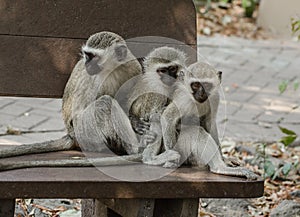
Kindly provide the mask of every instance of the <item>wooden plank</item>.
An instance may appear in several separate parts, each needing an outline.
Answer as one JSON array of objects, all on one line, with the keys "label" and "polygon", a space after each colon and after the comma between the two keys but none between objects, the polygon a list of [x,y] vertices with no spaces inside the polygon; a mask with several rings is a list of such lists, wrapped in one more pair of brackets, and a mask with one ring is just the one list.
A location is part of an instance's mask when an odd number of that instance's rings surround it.
[{"label": "wooden plank", "polygon": [[[258,197],[263,195],[263,180],[251,181],[241,178],[213,174],[205,170],[196,168],[181,168],[161,178],[146,182],[136,181],[130,182],[116,179],[95,168],[92,167],[88,168],[36,168],[7,171],[0,172],[0,197],[5,199],[16,198],[120,198],[202,198],[206,197],[215,198],[239,198]],[[64,152],[33,155],[0,160],[7,162],[10,160],[15,163],[17,160],[46,159],[56,159],[69,158],[73,156],[81,156],[79,152],[71,151],[73,152]],[[144,173],[155,173],[157,169],[163,169],[156,167],[150,167],[146,165],[132,165],[130,166],[105,167],[109,169],[113,169],[118,173],[126,173],[128,176],[135,175],[134,171],[144,171]]]},{"label": "wooden plank", "polygon": [[83,40],[56,39],[8,36],[0,36],[0,71],[1,75],[0,84],[0,94],[6,96],[27,96],[34,95],[42,97],[52,97],[61,96],[66,82],[74,66],[79,58],[79,47],[83,44]]},{"label": "wooden plank", "polygon": [[194,6],[192,0],[162,0],[158,1],[140,0],[134,1],[112,0],[77,0],[71,3],[67,0],[54,1],[38,0],[33,1],[31,0],[0,0],[0,17],[1,21],[0,26],[0,34],[55,37],[78,38],[84,39],[96,31],[101,31],[106,30],[115,32],[122,35],[127,38],[150,35],[158,35],[166,37],[170,37],[189,44],[195,44],[196,28],[196,15]]},{"label": "wooden plank", "polygon": [[192,199],[157,199],[155,202],[154,217],[198,217],[199,200],[198,198],[194,198]]},{"label": "wooden plank", "polygon": [[15,200],[13,199],[6,199],[4,200],[0,199],[0,215],[1,217],[3,216],[8,217],[12,217],[14,216],[15,206]]},{"label": "wooden plank", "polygon": [[[0,0],[0,71],[1,75],[0,84],[0,96],[7,96],[61,97],[67,79],[79,57],[80,47],[89,36],[95,32],[107,30],[115,32],[127,39],[144,36],[159,36],[172,38],[187,44],[196,45],[196,14],[192,1],[180,0],[174,0],[150,1],[146,0],[130,1],[115,0],[113,2],[106,0],[79,0],[71,3],[67,0],[55,1],[38,0],[34,1],[28,0],[21,1],[15,0]],[[142,49],[140,45],[138,50],[144,50],[144,55],[148,53],[148,49]],[[154,37],[149,43],[157,42]],[[133,47],[135,47],[136,41],[132,40]],[[163,43],[158,46],[167,45]]]},{"label": "wooden plank", "polygon": [[[65,84],[74,66],[79,59],[80,49],[85,40],[69,39],[37,38],[29,37],[5,36],[0,36],[0,71],[1,75],[0,84],[0,96],[23,96],[46,97],[50,97],[54,98],[62,96]],[[175,47],[184,50],[189,56],[190,64],[196,60],[196,52],[192,47],[188,46],[183,43],[176,40],[158,37],[146,37],[144,38],[137,38],[128,40],[128,46],[133,53],[138,57],[144,57],[149,52],[156,47],[167,45]]]}]

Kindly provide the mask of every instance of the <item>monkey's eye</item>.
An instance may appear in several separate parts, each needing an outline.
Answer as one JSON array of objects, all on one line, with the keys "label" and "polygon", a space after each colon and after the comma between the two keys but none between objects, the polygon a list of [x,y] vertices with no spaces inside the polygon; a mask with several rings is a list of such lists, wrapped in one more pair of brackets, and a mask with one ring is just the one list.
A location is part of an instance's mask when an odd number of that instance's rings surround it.
[{"label": "monkey's eye", "polygon": [[201,83],[199,82],[192,82],[191,85],[191,87],[193,91],[194,92],[198,91],[201,86]]},{"label": "monkey's eye", "polygon": [[158,70],[157,68],[157,73],[161,73],[165,74],[169,72],[168,71],[166,68],[159,68]]},{"label": "monkey's eye", "polygon": [[84,55],[86,56],[86,61],[88,62],[92,60],[95,56],[93,53],[88,52],[84,51]]},{"label": "monkey's eye", "polygon": [[178,66],[170,66],[168,69],[170,73],[177,73],[178,69]]}]

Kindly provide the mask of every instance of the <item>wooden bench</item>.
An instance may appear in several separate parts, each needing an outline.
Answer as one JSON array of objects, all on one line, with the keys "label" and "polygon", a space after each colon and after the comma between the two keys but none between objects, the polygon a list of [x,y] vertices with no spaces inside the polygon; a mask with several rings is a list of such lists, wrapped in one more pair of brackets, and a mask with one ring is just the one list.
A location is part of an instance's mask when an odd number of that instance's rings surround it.
[{"label": "wooden bench", "polygon": [[[113,1],[105,0],[79,0],[71,2],[67,0],[53,1],[38,0],[34,1],[26,0],[0,0],[0,71],[1,75],[0,84],[0,96],[47,97],[57,98],[61,97],[66,82],[72,69],[79,57],[79,49],[88,36],[96,32],[106,30],[115,32],[126,38],[131,38],[143,36],[159,36],[172,38],[194,47],[196,46],[196,15],[192,1],[182,0],[167,0],[153,1],[145,0],[127,1],[117,0]],[[116,213],[128,216],[198,216],[198,198],[247,198],[263,196],[263,180],[249,181],[245,179],[213,174],[205,170],[190,168],[180,168],[161,178],[143,182],[129,182],[115,179],[95,168],[31,168],[0,172],[0,216],[13,216],[15,198],[83,198],[82,217],[121,216]],[[183,46],[176,41],[162,39],[159,41],[149,38],[144,39],[136,38],[129,40],[128,45],[137,56],[144,56],[151,48],[168,44],[176,46]],[[19,160],[68,158],[82,154],[74,151],[63,152],[17,157],[0,161],[11,161],[15,162]],[[144,165],[132,165],[128,166],[116,167],[125,171],[133,171],[138,167],[148,167]],[[138,45],[143,44],[143,49]]]}]

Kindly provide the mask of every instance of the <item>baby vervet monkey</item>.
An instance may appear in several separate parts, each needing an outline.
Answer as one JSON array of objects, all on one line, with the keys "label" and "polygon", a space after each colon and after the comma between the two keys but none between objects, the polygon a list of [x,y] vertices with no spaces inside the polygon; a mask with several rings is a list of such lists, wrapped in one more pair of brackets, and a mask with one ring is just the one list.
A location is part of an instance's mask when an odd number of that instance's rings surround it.
[{"label": "baby vervet monkey", "polygon": [[[132,156],[120,157],[105,159],[93,159],[94,163],[101,165],[114,165],[124,163],[124,159],[141,161],[141,155],[133,155],[140,151],[140,145],[137,136],[133,130],[129,120],[125,113],[117,102],[113,97],[120,87],[128,80],[142,73],[141,65],[127,47],[126,43],[122,37],[112,32],[99,32],[89,37],[86,43],[82,48],[82,57],[75,66],[64,90],[63,99],[62,110],[64,121],[67,131],[67,135],[62,138],[57,140],[0,149],[0,158],[39,153],[75,149],[78,143],[83,151],[90,151],[97,152],[107,148],[107,146],[114,152],[122,154],[133,154]],[[27,167],[50,166],[92,166],[92,162],[84,159],[71,159],[73,160],[55,161],[30,161],[15,163],[13,164],[9,163],[0,165],[0,170]],[[155,140],[148,135],[148,141]]]},{"label": "baby vervet monkey", "polygon": [[131,118],[131,122],[135,131],[142,135],[141,140],[142,142],[146,136],[147,138],[147,133],[145,134],[146,127],[139,123],[139,120],[149,121],[150,131],[156,133],[157,138],[152,144],[145,144],[145,149],[143,153],[143,162],[147,164],[156,165],[162,165],[166,162],[178,161],[180,157],[178,153],[170,150],[158,159],[156,155],[161,151],[162,143],[161,137],[160,116],[165,108],[171,101],[171,96],[174,89],[174,84],[179,74],[186,70],[186,54],[178,49],[166,46],[157,48],[150,52],[145,58],[143,63],[144,69],[144,73],[133,89],[133,91],[130,95],[128,104],[130,109],[129,114]]},{"label": "baby vervet monkey", "polygon": [[[215,121],[216,108],[215,107],[218,103],[219,97],[217,92],[221,81],[221,73],[216,71],[213,67],[206,63],[201,62],[197,62],[188,67],[188,72],[179,77],[171,102],[163,112],[161,118],[161,123],[164,146],[166,150],[172,149],[179,152],[181,156],[181,164],[185,161],[193,165],[199,166],[204,164],[209,166],[210,171],[218,174],[238,176],[242,176],[251,179],[258,179],[257,175],[248,169],[240,167],[228,167],[223,160],[217,139],[213,137],[218,135],[214,133],[215,128]],[[177,134],[176,128],[180,120],[181,123],[179,136],[175,135]],[[192,116],[196,120],[195,124],[190,122]]]}]

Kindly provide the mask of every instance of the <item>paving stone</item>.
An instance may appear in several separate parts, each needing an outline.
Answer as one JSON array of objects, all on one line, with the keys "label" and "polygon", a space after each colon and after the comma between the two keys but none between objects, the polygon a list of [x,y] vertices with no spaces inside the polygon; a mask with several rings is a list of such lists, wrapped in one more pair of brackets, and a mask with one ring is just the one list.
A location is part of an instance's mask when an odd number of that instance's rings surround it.
[{"label": "paving stone", "polygon": [[1,109],[0,112],[0,124],[2,125],[6,125],[8,124],[16,118],[16,117],[12,115],[6,114],[1,113]]},{"label": "paving stone", "polygon": [[29,130],[38,125],[39,124],[40,124],[48,119],[48,117],[46,117],[38,115],[30,115],[26,116],[24,115],[15,119],[9,123],[10,126],[17,129],[24,130]]},{"label": "paving stone", "polygon": [[269,106],[266,107],[267,110],[278,112],[285,113],[291,112],[298,104],[292,99],[288,99],[283,97],[279,97],[277,98],[272,98],[272,100]]},{"label": "paving stone", "polygon": [[24,135],[9,135],[5,136],[1,136],[0,139],[0,145],[18,145],[26,143],[29,143],[27,144],[34,142],[31,140],[30,142],[30,139],[25,137]]},{"label": "paving stone", "polygon": [[36,109],[34,109],[28,112],[29,115],[36,115],[48,117],[58,119],[56,118],[61,119],[62,119],[62,116],[61,111],[54,111],[38,108]]},{"label": "paving stone", "polygon": [[1,113],[6,114],[13,115],[17,117],[18,116],[22,115],[27,112],[33,109],[32,108],[31,106],[21,105],[16,104],[18,103],[12,103],[14,104],[9,104],[5,106],[1,109]]},{"label": "paving stone", "polygon": [[272,110],[267,110],[263,111],[261,115],[260,114],[258,118],[257,116],[257,120],[261,122],[274,123],[274,124],[279,123],[282,119],[284,115],[282,112],[280,112]]},{"label": "paving stone", "polygon": [[296,124],[300,125],[300,107],[296,108],[298,109],[293,110],[289,113],[284,115],[282,118],[283,118],[282,123],[289,124]]},{"label": "paving stone", "polygon": [[256,94],[253,98],[250,98],[252,99],[248,102],[255,105],[258,105],[265,109],[271,104],[272,100],[268,94],[265,94],[260,93]]},{"label": "paving stone", "polygon": [[[21,101],[17,101],[16,105],[20,106],[21,107],[25,105],[26,106],[30,105],[30,106],[35,108],[33,109],[40,109],[44,110],[60,112],[61,110],[61,99],[46,99],[40,98],[42,99],[32,98],[26,98],[26,100]],[[34,100],[32,101],[34,102],[30,103],[30,99]]]},{"label": "paving stone", "polygon": [[220,106],[220,108],[218,112],[219,113],[223,115],[221,116],[220,114],[221,118],[222,116],[228,118],[226,117],[234,114],[242,107],[242,104],[240,103],[235,103],[228,101],[222,101],[221,100],[219,108]]},{"label": "paving stone", "polygon": [[243,102],[248,102],[251,98],[252,97],[255,95],[255,92],[241,89],[236,90],[234,93],[233,93],[229,95],[226,96],[226,100],[228,101]]},{"label": "paving stone", "polygon": [[12,100],[13,98],[16,102],[27,105],[42,105],[52,100],[53,99],[47,98],[41,98],[25,97],[13,97]]},{"label": "paving stone", "polygon": [[58,132],[40,133],[35,133],[25,134],[23,135],[26,140],[24,143],[42,142],[50,140],[53,140],[58,139],[66,135],[66,132],[64,131],[60,131],[62,132]]},{"label": "paving stone", "polygon": [[300,66],[300,60],[298,59],[296,60],[294,60],[296,61],[292,63],[288,65],[288,66],[281,70],[279,72],[276,76],[277,77],[283,79],[289,80],[295,78],[299,78]]},{"label": "paving stone", "polygon": [[229,117],[230,119],[241,122],[246,122],[250,123],[252,122],[254,123],[257,116],[263,112],[263,108],[260,106],[255,105],[247,103],[246,103],[242,105],[242,106],[233,116]]},{"label": "paving stone", "polygon": [[291,58],[300,58],[300,48],[298,49],[283,49],[280,53],[280,58],[284,60],[291,60]]},{"label": "paving stone", "polygon": [[11,98],[5,97],[0,97],[0,109],[1,109],[6,106],[15,102],[15,100]]},{"label": "paving stone", "polygon": [[52,118],[48,120],[44,122],[43,122],[32,128],[32,130],[64,130],[65,128],[64,124],[62,119],[56,118]]}]

